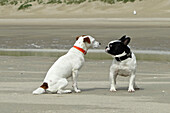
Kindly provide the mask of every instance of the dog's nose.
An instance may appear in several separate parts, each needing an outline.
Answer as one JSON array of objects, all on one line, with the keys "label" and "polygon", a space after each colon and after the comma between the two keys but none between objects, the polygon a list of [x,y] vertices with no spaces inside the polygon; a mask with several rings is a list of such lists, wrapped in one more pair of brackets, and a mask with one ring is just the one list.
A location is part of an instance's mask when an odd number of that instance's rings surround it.
[{"label": "dog's nose", "polygon": [[100,41],[99,44],[100,45],[101,45]]}]

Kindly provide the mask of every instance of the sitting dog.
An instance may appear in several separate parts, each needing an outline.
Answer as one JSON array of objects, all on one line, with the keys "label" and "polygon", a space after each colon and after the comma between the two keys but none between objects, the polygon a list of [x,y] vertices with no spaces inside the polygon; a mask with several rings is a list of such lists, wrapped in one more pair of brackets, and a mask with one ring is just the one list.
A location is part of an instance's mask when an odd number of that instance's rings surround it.
[{"label": "sitting dog", "polygon": [[131,39],[127,36],[126,35],[117,40],[116,40],[109,42],[105,49],[106,52],[111,55],[114,59],[110,68],[110,74],[109,79],[110,77],[111,86],[110,91],[112,92],[116,91],[116,87],[115,89],[117,75],[125,76],[130,76],[129,86],[128,91],[130,92],[134,92],[137,87],[135,83],[135,79],[136,63],[136,58],[133,52],[131,51],[129,46],[128,45]]},{"label": "sitting dog", "polygon": [[83,35],[78,37],[75,39],[77,40],[74,45],[68,52],[68,53],[63,56],[60,57],[52,66],[47,73],[42,85],[34,91],[33,90],[33,94],[42,94],[46,92],[47,91],[49,91],[53,93],[63,94],[64,93],[71,93],[71,90],[64,90],[64,89],[68,84],[67,78],[72,77],[73,83],[73,87],[74,91],[78,93],[82,91],[78,89],[77,84],[78,70],[82,67],[84,62],[85,62],[84,57],[84,56],[89,48],[91,47],[96,48],[102,45],[91,36],[87,35]]}]

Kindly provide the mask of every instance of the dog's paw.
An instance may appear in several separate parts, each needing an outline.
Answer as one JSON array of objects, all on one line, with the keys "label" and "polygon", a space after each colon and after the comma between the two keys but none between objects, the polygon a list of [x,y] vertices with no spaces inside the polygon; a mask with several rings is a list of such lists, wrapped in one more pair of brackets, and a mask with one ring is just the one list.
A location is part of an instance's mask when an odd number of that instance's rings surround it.
[{"label": "dog's paw", "polygon": [[132,88],[130,88],[129,87],[128,92],[134,92],[136,91]]},{"label": "dog's paw", "polygon": [[110,92],[116,92],[116,89],[114,88],[110,88]]},{"label": "dog's paw", "polygon": [[72,91],[70,90],[64,90],[68,93],[72,93]]},{"label": "dog's paw", "polygon": [[45,90],[42,88],[37,88],[36,90],[32,92],[33,95],[37,95],[45,93]]},{"label": "dog's paw", "polygon": [[81,91],[82,90],[78,89],[74,91],[77,93],[81,93]]}]

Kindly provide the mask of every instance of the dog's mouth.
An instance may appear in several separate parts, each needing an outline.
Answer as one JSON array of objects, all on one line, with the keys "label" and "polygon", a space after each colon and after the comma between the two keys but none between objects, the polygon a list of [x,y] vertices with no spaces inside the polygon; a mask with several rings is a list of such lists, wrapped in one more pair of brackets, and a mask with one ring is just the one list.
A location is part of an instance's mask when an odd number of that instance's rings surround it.
[{"label": "dog's mouth", "polygon": [[109,53],[107,52],[111,49],[107,46],[106,45],[105,52]]}]

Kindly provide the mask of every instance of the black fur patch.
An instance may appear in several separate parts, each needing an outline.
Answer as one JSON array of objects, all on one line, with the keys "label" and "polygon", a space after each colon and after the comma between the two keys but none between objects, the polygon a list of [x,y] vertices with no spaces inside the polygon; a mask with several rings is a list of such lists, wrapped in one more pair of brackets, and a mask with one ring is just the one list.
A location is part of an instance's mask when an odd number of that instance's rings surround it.
[{"label": "black fur patch", "polygon": [[125,35],[123,36],[119,39],[119,40],[111,42],[110,42],[108,46],[106,46],[106,52],[110,54],[115,56],[116,55],[122,54],[124,52],[127,54],[131,53],[130,48],[127,46],[130,42],[131,38]]}]

